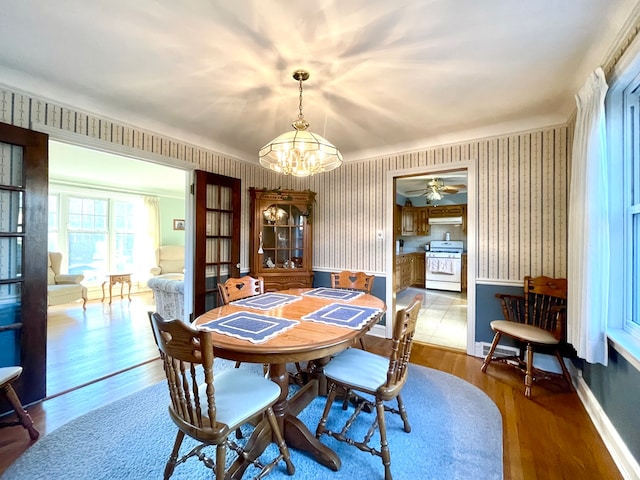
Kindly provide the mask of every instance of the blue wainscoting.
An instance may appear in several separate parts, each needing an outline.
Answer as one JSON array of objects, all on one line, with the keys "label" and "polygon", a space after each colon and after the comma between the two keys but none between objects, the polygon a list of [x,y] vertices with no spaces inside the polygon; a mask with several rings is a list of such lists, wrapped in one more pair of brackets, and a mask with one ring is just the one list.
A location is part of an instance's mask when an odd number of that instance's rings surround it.
[{"label": "blue wainscoting", "polygon": [[[494,285],[476,284],[476,327],[475,338],[476,342],[484,342],[491,343],[495,334],[490,327],[490,322],[494,320],[503,319],[503,315],[500,301],[495,296],[496,293],[519,295],[523,295],[523,287],[519,287],[499,285]],[[507,337],[501,338],[501,344],[514,346],[517,344]]]},{"label": "blue wainscoting", "polygon": [[640,416],[638,410],[638,399],[640,399],[640,372],[612,347],[609,347],[608,367],[598,364],[591,364],[581,361],[582,375],[584,380],[629,450],[636,460],[640,462]]}]

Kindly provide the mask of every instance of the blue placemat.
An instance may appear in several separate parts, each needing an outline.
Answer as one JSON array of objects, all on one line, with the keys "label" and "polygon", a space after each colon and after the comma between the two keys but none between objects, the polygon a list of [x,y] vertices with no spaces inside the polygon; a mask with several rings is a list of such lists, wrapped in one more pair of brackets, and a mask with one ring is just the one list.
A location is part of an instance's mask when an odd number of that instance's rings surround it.
[{"label": "blue placemat", "polygon": [[276,293],[267,293],[259,295],[249,297],[231,302],[232,305],[241,306],[254,309],[266,311],[300,300],[300,296]]},{"label": "blue placemat", "polygon": [[198,325],[198,329],[207,330],[245,340],[255,343],[261,343],[266,341],[299,323],[298,321],[276,317],[250,312],[238,312]]},{"label": "blue placemat", "polygon": [[334,300],[338,300],[349,301],[361,296],[364,292],[343,289],[339,289],[323,287],[320,287],[301,294],[304,296],[317,297],[330,299]]},{"label": "blue placemat", "polygon": [[380,309],[368,307],[340,304],[330,304],[302,317],[303,320],[308,320],[327,324],[355,329],[359,329],[368,321],[373,317],[380,313]]}]

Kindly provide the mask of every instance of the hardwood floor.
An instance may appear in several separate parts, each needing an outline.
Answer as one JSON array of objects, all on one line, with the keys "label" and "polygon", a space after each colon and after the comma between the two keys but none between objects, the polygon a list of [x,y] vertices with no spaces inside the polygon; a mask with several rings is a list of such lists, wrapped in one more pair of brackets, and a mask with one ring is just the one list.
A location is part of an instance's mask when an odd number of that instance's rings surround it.
[{"label": "hardwood floor", "polygon": [[[530,401],[524,397],[522,378],[510,368],[500,364],[492,364],[485,375],[480,370],[481,360],[456,351],[415,343],[411,362],[444,371],[462,378],[481,389],[495,402],[503,416],[504,476],[506,480],[531,479],[592,478],[617,480],[622,478],[580,401],[576,393],[568,392],[564,386],[551,384],[535,385]],[[28,408],[37,428],[44,434],[83,414],[162,380],[164,376],[160,361],[152,361],[44,401]],[[100,324],[100,315],[104,324],[111,323],[111,329],[101,329],[108,336],[109,354],[101,353],[99,362],[95,360],[96,355],[81,356],[74,361],[81,362],[84,357],[88,362],[86,369],[100,371],[95,377],[99,377],[109,370],[113,372],[123,367],[119,360],[128,355],[115,354],[122,351],[131,352],[137,349],[131,342],[132,334],[125,334],[116,330],[135,331],[136,342],[149,343],[155,348],[147,320],[135,315],[130,316],[129,323],[140,322],[135,328],[124,320],[112,321],[117,311],[88,306],[85,321],[87,325]],[[25,430],[20,427],[0,429],[0,474],[30,446],[29,438]],[[66,365],[62,361],[50,375],[64,377],[79,369],[86,368],[75,364]],[[388,344],[388,340],[368,336],[366,342],[367,348],[373,351],[383,351]],[[60,349],[71,349],[72,336],[59,334]],[[79,321],[83,316],[81,308],[65,308],[67,315]],[[93,343],[101,343],[94,336]],[[428,453],[428,446],[423,446],[424,451]],[[424,406],[428,409],[428,398]]]},{"label": "hardwood floor", "polygon": [[154,309],[155,305],[151,292],[131,295],[131,301],[114,294],[111,305],[106,301],[94,300],[87,302],[87,309],[83,311],[80,302],[50,307],[47,312],[47,397],[52,396],[157,357],[158,351],[149,329],[148,311]]}]

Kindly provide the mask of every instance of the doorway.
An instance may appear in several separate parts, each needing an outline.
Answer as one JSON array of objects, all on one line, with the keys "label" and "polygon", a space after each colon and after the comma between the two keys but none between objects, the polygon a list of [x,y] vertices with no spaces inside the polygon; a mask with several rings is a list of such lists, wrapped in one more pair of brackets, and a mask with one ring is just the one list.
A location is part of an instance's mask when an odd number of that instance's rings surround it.
[{"label": "doorway", "polygon": [[[415,340],[425,343],[465,351],[469,354],[473,354],[475,339],[474,304],[475,300],[475,269],[473,263],[475,256],[475,166],[469,160],[442,165],[415,168],[389,172],[387,189],[391,204],[388,208],[390,225],[387,230],[394,233],[389,248],[388,271],[394,272],[394,277],[387,282],[387,304],[393,306],[393,312],[406,305],[416,293],[422,293],[425,298],[418,321]],[[465,264],[466,268],[462,291],[453,291],[430,289],[414,282],[407,288],[395,291],[396,281],[395,261],[398,249],[397,239],[403,239],[403,252],[408,252],[414,255],[424,255],[426,246],[433,240],[441,241],[449,239],[464,242]],[[466,226],[464,234],[453,225],[439,224],[431,225],[427,233],[420,235],[398,236],[393,212],[398,215],[398,203],[402,207],[405,203],[414,207],[447,205],[466,205]],[[445,186],[449,183],[458,187],[439,198],[426,199],[429,188],[429,180],[435,178],[442,180]]]},{"label": "doorway", "polygon": [[[134,279],[131,301],[125,296],[120,298],[120,288],[114,289],[113,302],[101,301],[103,277],[92,278],[90,273],[86,275],[85,282],[90,293],[86,312],[80,303],[72,303],[47,308],[47,396],[55,395],[131,368],[156,358],[158,353],[149,328],[147,312],[155,306],[151,292],[145,292],[147,268],[140,271],[140,276]],[[87,147],[54,141],[49,141],[49,192],[68,192],[111,196],[119,198],[130,197],[154,197],[158,199],[160,244],[186,244],[185,231],[174,228],[174,219],[185,221],[188,216],[186,203],[187,175],[186,170],[113,153],[108,153]],[[50,230],[49,249],[57,249],[52,243]],[[153,252],[148,255],[153,262]],[[67,266],[71,259],[66,259]]]}]

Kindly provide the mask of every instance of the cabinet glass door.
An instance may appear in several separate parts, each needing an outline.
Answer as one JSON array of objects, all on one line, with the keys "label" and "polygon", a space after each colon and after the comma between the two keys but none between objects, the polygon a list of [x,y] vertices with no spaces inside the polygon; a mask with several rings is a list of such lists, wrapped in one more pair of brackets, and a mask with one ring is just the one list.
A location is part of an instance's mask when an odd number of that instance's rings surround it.
[{"label": "cabinet glass door", "polygon": [[262,213],[262,251],[264,268],[275,268],[294,269],[303,267],[304,249],[304,226],[305,218],[299,208],[294,205],[273,203],[267,206]]}]

